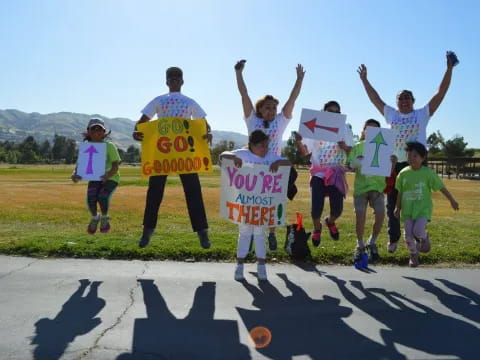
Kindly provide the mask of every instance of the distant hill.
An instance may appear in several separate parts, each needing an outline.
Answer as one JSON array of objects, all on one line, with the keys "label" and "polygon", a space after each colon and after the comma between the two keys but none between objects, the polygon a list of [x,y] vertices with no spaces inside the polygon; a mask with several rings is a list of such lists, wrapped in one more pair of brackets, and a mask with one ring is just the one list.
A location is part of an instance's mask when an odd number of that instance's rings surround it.
[{"label": "distant hill", "polygon": [[[105,121],[107,128],[112,130],[111,139],[120,148],[125,149],[133,144],[138,145],[131,136],[134,125],[133,121],[127,118],[110,118],[97,114],[92,115],[67,112],[61,112],[48,114],[32,113],[27,113],[17,110],[10,109],[6,110],[0,110],[0,141],[8,141],[21,142],[28,136],[33,136],[37,142],[42,142],[46,140],[52,141],[55,133],[79,141],[83,140],[81,134],[86,130],[85,128],[90,118],[95,117],[101,118]],[[248,142],[247,136],[239,133],[226,131],[220,131],[212,130],[214,145],[224,140],[235,142],[236,147],[240,147],[244,145]]]}]

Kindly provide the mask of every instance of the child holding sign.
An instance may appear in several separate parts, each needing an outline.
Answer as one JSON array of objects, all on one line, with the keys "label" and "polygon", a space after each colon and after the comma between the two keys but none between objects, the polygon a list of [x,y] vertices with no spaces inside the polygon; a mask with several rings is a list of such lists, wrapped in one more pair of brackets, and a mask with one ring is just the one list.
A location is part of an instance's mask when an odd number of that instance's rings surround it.
[{"label": "child holding sign", "polygon": [[459,205],[447,189],[438,175],[432,168],[422,165],[427,155],[426,147],[421,142],[406,142],[407,161],[410,164],[400,172],[396,180],[396,189],[398,193],[394,215],[404,221],[405,235],[406,244],[410,252],[409,267],[415,267],[419,266],[418,252],[430,252],[430,241],[426,228],[427,224],[431,219],[433,207],[431,196],[431,191],[439,191],[450,201],[451,207],[455,210],[459,210]]},{"label": "child holding sign", "polygon": [[[296,68],[296,80],[289,96],[280,113],[277,113],[278,99],[271,95],[265,95],[256,101],[255,106],[251,100],[243,77],[243,71],[245,66],[246,60],[240,60],[234,65],[238,89],[241,95],[244,118],[249,134],[255,130],[260,129],[266,133],[269,137],[269,151],[280,156],[282,139],[285,129],[292,118],[295,102],[300,93],[305,73],[303,66],[299,63]],[[292,200],[297,191],[296,185],[294,183],[298,175],[295,169],[292,166],[289,182],[288,198]],[[277,248],[277,241],[274,226],[270,230],[268,238],[270,251],[275,251]]]},{"label": "child holding sign", "polygon": [[370,119],[365,122],[360,141],[354,145],[349,154],[347,160],[347,164],[350,169],[355,170],[354,191],[353,197],[354,201],[354,207],[356,218],[356,225],[357,245],[354,254],[354,263],[359,264],[365,251],[365,247],[363,239],[366,219],[366,213],[368,204],[374,210],[375,218],[371,235],[366,247],[369,253],[369,261],[374,262],[379,260],[378,250],[376,244],[376,240],[382,228],[385,215],[385,208],[383,191],[385,187],[385,177],[374,175],[365,175],[361,173],[361,163],[364,157],[365,135],[367,126],[380,127],[380,123],[376,120]]},{"label": "child holding sign", "polygon": [[[229,152],[223,152],[220,156],[220,160],[225,159],[230,159],[234,161],[234,165],[239,168],[245,163],[266,165],[270,165],[270,172],[277,172],[279,166],[291,166],[290,161],[275,154],[268,151],[269,142],[269,138],[262,130],[254,130],[249,137],[248,149],[240,149]],[[252,235],[255,242],[255,251],[257,259],[258,278],[261,280],[267,280],[267,275],[265,263],[266,259],[266,254],[264,226],[257,226],[246,224],[239,224],[239,231],[237,253],[237,264],[234,276],[235,280],[240,281],[244,279],[243,270],[244,260],[248,253],[250,242]]]},{"label": "child holding sign", "polygon": [[[302,142],[302,135],[295,133],[296,144],[299,152],[302,156],[307,156],[311,154],[310,160],[311,164],[310,172],[311,174],[310,186],[311,192],[311,213],[314,229],[312,236],[312,242],[315,247],[319,246],[321,242],[322,223],[321,218],[325,201],[325,196],[329,196],[330,206],[330,215],[324,220],[332,239],[338,240],[340,235],[335,222],[341,215],[343,211],[343,203],[348,187],[345,177],[345,170],[344,166],[348,152],[349,152],[353,143],[353,137],[349,125],[346,123],[344,134],[340,142],[323,141],[311,139],[307,139]],[[335,101],[330,101],[324,105],[323,111],[336,113],[340,113],[340,105]]]},{"label": "child holding sign", "polygon": [[[84,135],[84,140],[93,143],[106,143],[106,155],[105,174],[101,177],[101,181],[89,181],[87,189],[87,200],[88,208],[92,216],[91,220],[87,228],[88,234],[94,234],[97,230],[98,224],[100,221],[100,231],[103,233],[109,232],[110,228],[109,218],[108,214],[110,199],[119,182],[119,164],[121,160],[116,147],[113,143],[104,140],[111,132],[107,133],[104,121],[98,118],[91,118],[87,126],[87,131]],[[76,167],[71,177],[73,182],[77,182],[82,179],[77,173]],[[97,204],[100,206],[101,216],[97,214]]]}]

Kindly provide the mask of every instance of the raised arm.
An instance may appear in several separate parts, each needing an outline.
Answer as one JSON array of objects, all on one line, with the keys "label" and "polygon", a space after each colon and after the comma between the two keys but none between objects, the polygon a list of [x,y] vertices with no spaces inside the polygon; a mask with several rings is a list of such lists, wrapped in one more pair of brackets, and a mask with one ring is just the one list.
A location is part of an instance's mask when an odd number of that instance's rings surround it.
[{"label": "raised arm", "polygon": [[294,133],[295,139],[295,143],[298,151],[302,157],[304,157],[308,156],[311,152],[312,151],[309,151],[306,145],[302,143],[303,138],[302,137],[299,133],[295,132]]},{"label": "raised arm", "polygon": [[238,89],[240,93],[242,100],[242,104],[245,118],[249,117],[254,107],[250,98],[248,94],[247,88],[243,78],[243,71],[245,64],[246,60],[241,60],[236,63],[235,68],[236,77]]},{"label": "raised arm", "polygon": [[302,85],[305,72],[303,66],[299,63],[296,68],[297,78],[289,98],[285,104],[282,110],[282,112],[287,119],[291,118],[295,102],[301,90]]},{"label": "raised arm", "polygon": [[444,75],[438,90],[436,94],[432,98],[429,102],[429,112],[431,117],[435,113],[441,103],[449,88],[452,76],[453,64],[447,57],[447,68]]},{"label": "raised arm", "polygon": [[358,73],[368,96],[370,100],[382,115],[384,115],[384,110],[385,104],[383,100],[382,100],[377,92],[372,86],[368,80],[367,77],[367,69],[366,67],[363,63],[357,70]]}]

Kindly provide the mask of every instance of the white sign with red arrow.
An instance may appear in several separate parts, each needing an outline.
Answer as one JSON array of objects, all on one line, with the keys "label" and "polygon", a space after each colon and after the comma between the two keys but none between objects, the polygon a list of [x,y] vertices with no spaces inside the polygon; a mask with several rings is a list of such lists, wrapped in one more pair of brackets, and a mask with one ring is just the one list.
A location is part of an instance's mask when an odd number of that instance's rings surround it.
[{"label": "white sign with red arrow", "polygon": [[101,177],[105,174],[106,156],[106,143],[101,143],[85,142],[79,144],[79,149],[77,165],[77,175],[81,176],[82,180],[95,181],[99,181]]},{"label": "white sign with red arrow", "polygon": [[298,133],[303,137],[326,141],[335,142],[340,141],[343,135],[345,126],[346,118],[346,114],[341,114],[323,111],[312,110],[303,108],[302,110]]}]

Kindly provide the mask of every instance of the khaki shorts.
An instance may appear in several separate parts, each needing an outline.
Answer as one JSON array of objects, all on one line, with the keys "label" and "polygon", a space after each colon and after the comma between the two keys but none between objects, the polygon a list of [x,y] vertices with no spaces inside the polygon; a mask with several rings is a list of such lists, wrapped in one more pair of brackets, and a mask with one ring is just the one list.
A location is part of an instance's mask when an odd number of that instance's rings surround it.
[{"label": "khaki shorts", "polygon": [[385,213],[384,194],[376,191],[370,191],[354,197],[354,206],[355,212],[365,212],[367,209],[367,205],[368,203],[375,213]]}]

